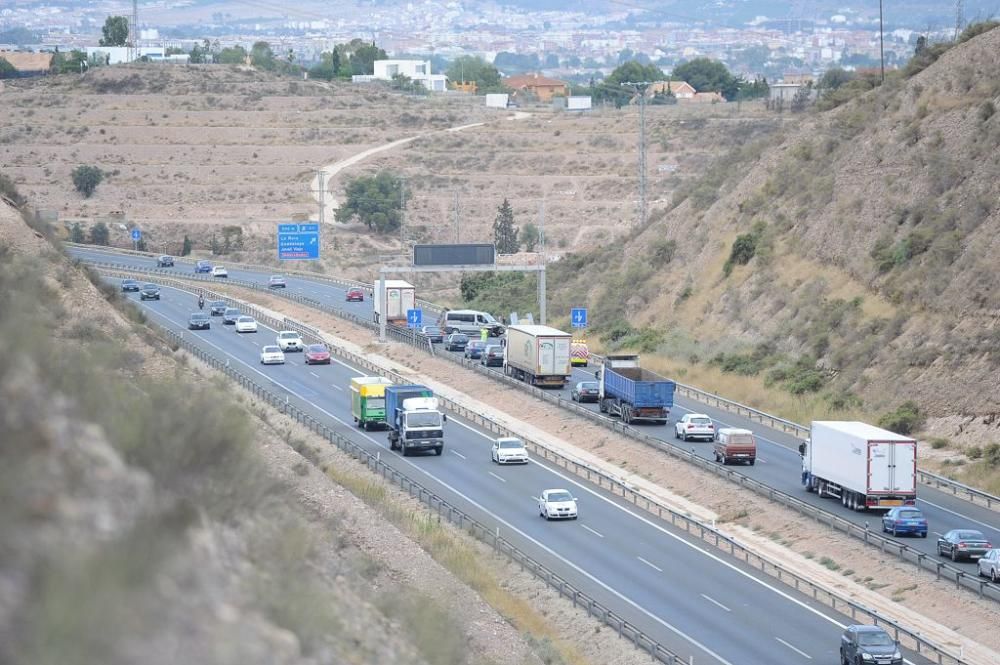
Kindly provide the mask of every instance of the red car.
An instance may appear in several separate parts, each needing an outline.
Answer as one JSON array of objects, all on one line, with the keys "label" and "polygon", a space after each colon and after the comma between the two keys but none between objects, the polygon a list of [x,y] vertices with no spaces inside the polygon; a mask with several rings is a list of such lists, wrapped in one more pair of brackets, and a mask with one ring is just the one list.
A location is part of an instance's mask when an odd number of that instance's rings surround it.
[{"label": "red car", "polygon": [[346,293],[346,301],[349,302],[355,301],[358,302],[364,302],[364,293],[362,289],[358,288],[350,288]]},{"label": "red car", "polygon": [[331,356],[329,350],[323,344],[316,344],[307,346],[304,352],[305,365],[316,364],[331,364]]}]

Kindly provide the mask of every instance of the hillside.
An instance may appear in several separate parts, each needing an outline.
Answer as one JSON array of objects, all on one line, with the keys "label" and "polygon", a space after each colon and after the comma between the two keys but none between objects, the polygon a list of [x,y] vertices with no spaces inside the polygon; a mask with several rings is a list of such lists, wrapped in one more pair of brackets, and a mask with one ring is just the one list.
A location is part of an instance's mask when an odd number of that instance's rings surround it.
[{"label": "hillside", "polygon": [[715,380],[712,388],[730,396],[743,381],[747,400],[764,406],[766,388],[783,388],[790,416],[881,413],[911,399],[931,418],[930,429],[949,437],[970,432],[981,444],[1000,437],[995,429],[1000,403],[996,377],[1000,361],[998,261],[1000,174],[1000,29],[994,29],[948,50],[938,61],[911,77],[891,76],[884,85],[831,111],[810,113],[802,124],[721,157],[702,179],[679,191],[666,211],[638,235],[591,254],[573,257],[559,274],[557,302],[586,291],[605,346],[625,343],[664,355],[666,367],[678,374]]}]

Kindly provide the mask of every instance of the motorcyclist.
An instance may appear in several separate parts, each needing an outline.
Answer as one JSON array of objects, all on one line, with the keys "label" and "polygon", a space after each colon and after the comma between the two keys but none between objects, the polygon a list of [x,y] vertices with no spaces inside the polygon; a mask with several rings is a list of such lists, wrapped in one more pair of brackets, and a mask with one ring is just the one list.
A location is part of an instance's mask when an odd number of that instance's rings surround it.
[{"label": "motorcyclist", "polygon": [[205,302],[203,294],[199,294],[198,302],[198,306],[201,311],[204,307]]}]

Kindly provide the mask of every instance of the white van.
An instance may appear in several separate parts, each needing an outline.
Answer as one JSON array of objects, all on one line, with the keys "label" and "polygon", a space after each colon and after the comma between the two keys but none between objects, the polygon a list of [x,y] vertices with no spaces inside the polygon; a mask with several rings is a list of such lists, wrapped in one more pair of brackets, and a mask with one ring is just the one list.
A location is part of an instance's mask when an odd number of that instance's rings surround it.
[{"label": "white van", "polygon": [[460,332],[472,336],[479,336],[481,330],[485,328],[491,336],[501,336],[504,332],[504,326],[488,313],[474,310],[451,310],[444,313],[440,320],[439,327],[447,334],[454,332]]}]

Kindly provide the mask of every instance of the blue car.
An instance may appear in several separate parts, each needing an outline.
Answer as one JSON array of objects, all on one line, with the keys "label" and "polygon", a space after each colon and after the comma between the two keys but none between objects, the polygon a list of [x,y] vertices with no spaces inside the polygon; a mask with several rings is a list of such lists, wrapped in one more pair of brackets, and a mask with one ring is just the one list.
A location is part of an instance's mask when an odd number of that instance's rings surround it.
[{"label": "blue car", "polygon": [[920,509],[908,506],[891,508],[882,518],[882,526],[883,532],[887,532],[895,536],[906,534],[917,535],[926,539],[928,531],[928,524]]}]

